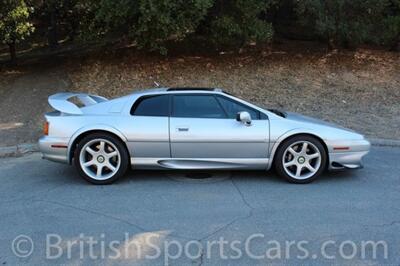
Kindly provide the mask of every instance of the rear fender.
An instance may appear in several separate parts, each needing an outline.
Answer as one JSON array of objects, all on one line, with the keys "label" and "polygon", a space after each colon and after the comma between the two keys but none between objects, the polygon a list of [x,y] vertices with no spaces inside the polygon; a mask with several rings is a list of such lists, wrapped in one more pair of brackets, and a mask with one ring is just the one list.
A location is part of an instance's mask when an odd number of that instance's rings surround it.
[{"label": "rear fender", "polygon": [[93,124],[95,125],[86,126],[80,129],[74,133],[69,142],[68,146],[68,150],[67,154],[69,159],[69,164],[71,164],[71,157],[72,159],[71,153],[75,140],[81,135],[90,131],[103,131],[112,133],[119,137],[122,141],[126,143],[127,139],[125,135],[120,131],[115,128],[108,125],[100,124]]}]

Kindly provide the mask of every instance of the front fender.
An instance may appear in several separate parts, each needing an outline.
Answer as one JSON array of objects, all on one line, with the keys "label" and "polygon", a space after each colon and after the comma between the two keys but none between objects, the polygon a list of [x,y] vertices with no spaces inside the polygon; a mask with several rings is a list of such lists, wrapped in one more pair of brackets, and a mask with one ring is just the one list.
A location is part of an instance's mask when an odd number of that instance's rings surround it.
[{"label": "front fender", "polygon": [[283,141],[292,136],[300,134],[306,134],[311,135],[317,138],[322,140],[325,144],[325,140],[322,137],[315,134],[315,130],[312,130],[308,128],[298,128],[287,131],[276,138],[272,139],[271,138],[270,153],[269,151],[270,157],[269,164],[267,168],[268,170],[272,167],[274,156],[279,146]]}]

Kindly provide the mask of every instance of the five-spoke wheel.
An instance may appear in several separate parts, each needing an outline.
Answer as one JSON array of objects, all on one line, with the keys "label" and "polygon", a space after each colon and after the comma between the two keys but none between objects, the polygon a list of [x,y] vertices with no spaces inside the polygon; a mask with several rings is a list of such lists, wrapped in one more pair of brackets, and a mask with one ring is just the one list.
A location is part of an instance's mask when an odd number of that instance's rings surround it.
[{"label": "five-spoke wheel", "polygon": [[74,161],[81,175],[89,182],[97,184],[109,184],[125,173],[128,163],[128,156],[125,148],[121,141],[111,135],[95,133],[86,137],[80,141],[74,155]]},{"label": "five-spoke wheel", "polygon": [[279,174],[283,176],[289,181],[295,183],[308,183],[312,181],[321,174],[324,169],[326,162],[326,152],[320,141],[310,136],[302,135],[296,136],[284,142],[278,149],[275,159],[275,165]]}]

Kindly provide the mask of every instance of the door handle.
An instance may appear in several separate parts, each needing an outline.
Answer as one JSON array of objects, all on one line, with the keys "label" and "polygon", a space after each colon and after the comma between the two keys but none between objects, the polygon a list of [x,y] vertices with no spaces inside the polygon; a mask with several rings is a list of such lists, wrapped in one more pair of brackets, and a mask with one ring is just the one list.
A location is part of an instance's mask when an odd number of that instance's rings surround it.
[{"label": "door handle", "polygon": [[180,132],[185,132],[189,131],[189,128],[187,127],[177,127],[177,130]]}]

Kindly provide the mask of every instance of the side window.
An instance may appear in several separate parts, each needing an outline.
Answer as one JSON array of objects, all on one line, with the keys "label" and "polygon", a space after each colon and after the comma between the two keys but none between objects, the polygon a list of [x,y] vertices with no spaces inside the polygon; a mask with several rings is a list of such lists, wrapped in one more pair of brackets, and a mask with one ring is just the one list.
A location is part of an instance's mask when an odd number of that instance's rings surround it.
[{"label": "side window", "polygon": [[173,101],[172,116],[177,117],[207,118],[226,118],[226,114],[216,99],[213,95],[173,95]]},{"label": "side window", "polygon": [[157,95],[153,96],[145,96],[137,100],[132,107],[131,111],[131,115],[138,116],[169,116],[169,96],[167,95]]},{"label": "side window", "polygon": [[260,112],[249,107],[243,104],[239,103],[235,101],[222,96],[218,96],[218,100],[226,112],[229,118],[231,118],[235,119],[238,112],[244,111],[248,112],[253,120],[261,119],[260,118]]}]

